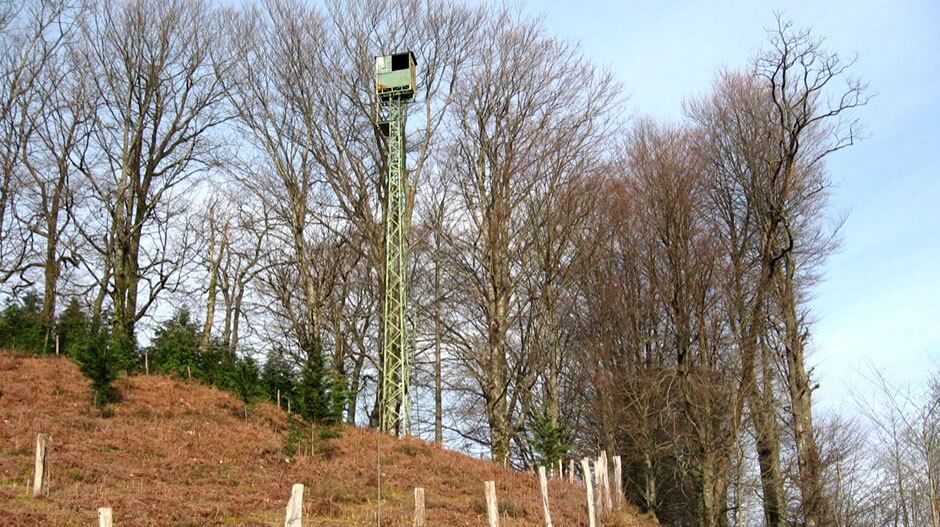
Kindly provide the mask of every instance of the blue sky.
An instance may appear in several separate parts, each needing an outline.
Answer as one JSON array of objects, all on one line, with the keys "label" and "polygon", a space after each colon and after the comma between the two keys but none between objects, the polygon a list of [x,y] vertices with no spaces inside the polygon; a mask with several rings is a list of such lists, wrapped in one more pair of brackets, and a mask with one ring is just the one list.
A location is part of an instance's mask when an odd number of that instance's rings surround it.
[{"label": "blue sky", "polygon": [[868,81],[875,98],[859,113],[867,125],[868,137],[851,149],[837,153],[829,162],[830,174],[838,185],[832,198],[835,209],[848,215],[843,232],[844,248],[827,262],[825,282],[818,287],[812,306],[817,323],[812,337],[814,376],[820,383],[817,408],[851,410],[851,389],[865,390],[860,374],[873,365],[899,382],[921,383],[930,371],[940,366],[940,131],[940,5],[939,1],[861,2],[809,1],[783,2],[624,2],[612,0],[585,0],[580,2],[560,1],[531,2],[523,8],[533,14],[544,14],[547,26],[559,36],[581,42],[587,56],[613,70],[630,94],[630,115],[647,115],[664,119],[680,119],[683,99],[706,91],[719,66],[741,67],[765,40],[764,28],[774,24],[774,10],[827,38],[830,49],[846,55],[860,55],[854,73]]}]

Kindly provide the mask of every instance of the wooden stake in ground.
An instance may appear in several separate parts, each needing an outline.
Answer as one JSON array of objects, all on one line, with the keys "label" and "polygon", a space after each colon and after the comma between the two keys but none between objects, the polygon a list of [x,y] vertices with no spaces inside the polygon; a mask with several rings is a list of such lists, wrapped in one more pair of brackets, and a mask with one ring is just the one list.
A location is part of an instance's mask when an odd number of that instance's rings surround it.
[{"label": "wooden stake in ground", "polygon": [[415,505],[413,527],[426,527],[426,518],[425,507],[424,488],[414,488],[414,499]]},{"label": "wooden stake in ground", "polygon": [[276,394],[276,396],[277,406],[279,410],[281,407],[281,398],[280,389],[277,389]]},{"label": "wooden stake in ground", "polygon": [[569,481],[570,482],[574,483],[575,481],[576,474],[575,473],[575,461],[572,457],[570,460],[569,458],[569,471],[568,475]]},{"label": "wooden stake in ground", "polygon": [[581,462],[586,493],[586,497],[589,523],[589,527],[596,527],[596,522],[593,491],[592,486],[592,482],[589,458],[583,458]]},{"label": "wooden stake in ground", "polygon": [[545,527],[552,527],[552,523],[549,504],[548,489],[546,473],[546,470],[544,466],[540,466],[538,470],[541,495],[544,517],[544,523]]},{"label": "wooden stake in ground", "polygon": [[601,454],[600,459],[602,466],[602,475],[604,491],[605,514],[609,514],[613,509],[612,493],[610,480],[608,456],[606,451],[602,451]]},{"label": "wooden stake in ground", "polygon": [[624,498],[622,482],[622,463],[621,456],[613,456],[614,468],[614,482],[615,506],[619,508],[623,506],[624,502]]},{"label": "wooden stake in ground", "polygon": [[563,477],[563,462],[561,458],[559,458],[557,466],[558,471],[557,476],[557,478],[562,479]]},{"label": "wooden stake in ground", "polygon": [[60,338],[58,334],[55,337],[55,352],[56,356],[60,356]]},{"label": "wooden stake in ground", "polygon": [[113,527],[112,508],[108,507],[102,507],[98,509],[98,527]]},{"label": "wooden stake in ground", "polygon": [[149,355],[148,351],[145,350],[144,354],[145,364],[145,374],[149,376]]},{"label": "wooden stake in ground", "polygon": [[291,495],[286,510],[285,527],[302,527],[302,508],[304,485],[302,484],[294,484],[292,488]]},{"label": "wooden stake in ground", "polygon": [[488,521],[489,527],[499,527],[499,515],[496,494],[495,481],[485,481],[484,484],[487,509]]},{"label": "wooden stake in ground", "polygon": [[36,497],[44,495],[48,490],[48,478],[49,470],[47,458],[47,449],[50,442],[51,444],[51,437],[46,434],[38,434],[36,442],[35,461],[32,495]]}]

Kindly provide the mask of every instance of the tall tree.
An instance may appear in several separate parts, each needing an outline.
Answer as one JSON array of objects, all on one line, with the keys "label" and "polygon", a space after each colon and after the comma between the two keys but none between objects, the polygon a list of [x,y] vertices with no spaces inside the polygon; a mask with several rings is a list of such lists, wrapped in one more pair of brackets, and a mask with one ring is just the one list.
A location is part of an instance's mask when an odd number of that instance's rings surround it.
[{"label": "tall tree", "polygon": [[34,117],[47,111],[48,93],[44,96],[42,92],[55,77],[66,72],[50,72],[50,66],[55,62],[65,39],[75,10],[70,2],[62,0],[44,0],[8,1],[0,2],[0,286],[4,285],[14,276],[20,276],[36,262],[31,262],[33,230],[30,226],[31,217],[27,206],[20,203],[23,192],[29,189],[29,176],[22,170],[24,152],[28,151],[29,138],[37,126]]},{"label": "tall tree", "polygon": [[104,226],[108,234],[103,245],[91,231],[85,234],[101,256],[100,275],[111,279],[101,284],[107,291],[111,302],[113,338],[124,350],[135,345],[135,323],[145,315],[163,290],[177,286],[177,272],[187,258],[188,241],[176,222],[186,197],[201,173],[219,164],[211,131],[229,118],[223,107],[222,73],[227,66],[218,55],[221,27],[218,13],[202,0],[177,0],[170,2],[137,0],[120,3],[107,3],[92,13],[83,29],[88,38],[81,52],[82,74],[94,80],[94,96],[98,102],[93,154],[83,153],[79,165],[107,217]]},{"label": "tall tree", "polygon": [[822,480],[822,462],[815,432],[812,408],[812,384],[805,359],[806,317],[799,307],[805,301],[800,290],[801,281],[812,278],[813,267],[833,248],[821,224],[825,221],[828,181],[825,175],[824,161],[831,153],[852,145],[859,134],[859,124],[851,111],[867,102],[866,85],[848,76],[855,59],[845,60],[824,48],[822,39],[815,37],[807,30],[795,30],[791,23],[778,18],[777,28],[771,32],[770,49],[756,60],[756,72],[768,100],[775,148],[767,153],[772,161],[771,179],[758,216],[767,228],[767,241],[779,266],[776,295],[784,327],[784,348],[786,359],[786,377],[799,472],[798,486],[802,497],[801,516],[807,527],[830,524],[831,518]]},{"label": "tall tree", "polygon": [[[80,69],[67,53],[59,53],[50,59],[49,65],[37,86],[35,102],[30,106],[31,127],[23,147],[22,165],[31,183],[27,192],[30,230],[45,243],[31,264],[43,269],[43,296],[42,319],[45,346],[49,350],[53,337],[60,280],[65,264],[75,266],[78,248],[74,233],[69,230],[77,184],[74,163],[78,151],[87,145],[91,134],[90,124],[94,116],[91,80],[81,76]],[[62,27],[68,29],[75,19],[62,20]],[[71,50],[75,42],[66,42]]]},{"label": "tall tree", "polygon": [[465,319],[456,322],[461,328],[472,328],[473,335],[462,338],[462,359],[473,376],[485,405],[490,447],[494,459],[505,464],[509,459],[511,444],[523,424],[530,402],[539,362],[528,341],[532,320],[521,310],[526,303],[521,287],[537,220],[526,209],[536,206],[536,199],[569,178],[588,160],[603,128],[605,112],[615,90],[608,77],[584,61],[577,49],[548,36],[539,24],[523,21],[506,24],[505,17],[495,17],[487,24],[474,74],[465,76],[455,95],[454,132],[448,167],[455,175],[462,214],[453,237],[457,256],[455,273],[464,284]]}]

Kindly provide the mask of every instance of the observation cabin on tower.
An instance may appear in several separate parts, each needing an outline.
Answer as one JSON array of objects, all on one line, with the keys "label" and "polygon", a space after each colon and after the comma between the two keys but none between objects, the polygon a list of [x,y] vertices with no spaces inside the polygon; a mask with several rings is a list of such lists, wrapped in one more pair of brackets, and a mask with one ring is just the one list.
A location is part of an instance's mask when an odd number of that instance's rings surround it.
[{"label": "observation cabin on tower", "polygon": [[387,55],[375,56],[375,77],[376,83],[375,88],[376,94],[381,100],[386,101],[395,99],[408,100],[413,98],[416,87],[416,62],[414,54],[410,51]]}]

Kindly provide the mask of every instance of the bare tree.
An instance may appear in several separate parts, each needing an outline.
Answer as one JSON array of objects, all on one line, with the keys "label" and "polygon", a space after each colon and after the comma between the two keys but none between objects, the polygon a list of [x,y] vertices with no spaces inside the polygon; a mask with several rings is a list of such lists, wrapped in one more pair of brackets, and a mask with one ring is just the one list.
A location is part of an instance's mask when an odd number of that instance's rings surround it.
[{"label": "bare tree", "polygon": [[532,320],[523,310],[527,302],[522,288],[534,234],[533,215],[526,214],[548,190],[560,185],[592,155],[591,147],[602,131],[604,116],[615,90],[607,77],[582,60],[577,50],[546,35],[540,25],[523,20],[507,25],[504,17],[496,16],[485,29],[479,63],[474,64],[474,75],[465,77],[455,97],[454,140],[448,165],[455,175],[462,212],[452,235],[455,271],[465,285],[461,294],[465,310],[453,331],[470,332],[461,339],[461,358],[475,380],[485,405],[493,459],[504,463],[509,460],[510,447],[525,419],[540,359],[531,351]]},{"label": "bare tree", "polygon": [[324,226],[331,221],[320,209],[329,199],[321,168],[304,139],[305,122],[312,119],[310,89],[316,75],[307,71],[323,50],[325,36],[321,14],[292,3],[270,2],[261,9],[251,9],[233,22],[231,43],[236,63],[228,96],[239,115],[238,123],[262,154],[238,167],[238,179],[249,194],[258,200],[263,213],[270,218],[271,228],[264,230],[265,244],[269,247],[263,277],[267,293],[277,301],[276,314],[295,347],[294,356],[301,365],[322,356],[327,292],[336,270],[320,265],[318,253],[333,242],[325,237],[330,231]]},{"label": "bare tree", "polygon": [[[35,102],[30,108],[30,131],[23,146],[22,165],[31,182],[27,192],[30,230],[43,241],[45,246],[29,265],[43,269],[43,294],[42,317],[45,345],[49,348],[53,335],[60,278],[65,266],[76,266],[79,257],[77,234],[70,227],[76,187],[74,162],[77,151],[87,144],[91,131],[88,124],[93,120],[94,110],[90,96],[92,89],[90,81],[80,75],[75,63],[63,52],[49,59],[49,66],[39,80]],[[64,20],[61,27],[67,27]]]},{"label": "bare tree", "polygon": [[19,202],[23,192],[29,189],[29,178],[22,169],[24,152],[28,151],[29,138],[37,125],[33,114],[46,112],[49,96],[41,94],[43,85],[53,81],[55,74],[49,72],[50,63],[54,61],[67,34],[74,11],[71,2],[56,0],[32,0],[22,2],[6,1],[0,2],[0,285],[5,285],[10,278],[23,273],[32,266],[28,260],[32,255],[34,230],[30,228],[30,207]]},{"label": "bare tree", "polygon": [[935,371],[923,388],[910,383],[897,383],[873,366],[868,379],[874,392],[868,393],[857,392],[855,397],[859,407],[870,423],[873,442],[874,466],[869,468],[875,479],[874,484],[879,496],[877,524],[902,526],[921,525],[937,525],[940,516],[940,423],[940,376]]},{"label": "bare tree", "polygon": [[760,217],[766,229],[764,245],[769,247],[773,264],[783,266],[776,278],[780,283],[778,294],[785,330],[786,376],[799,469],[799,486],[802,496],[802,517],[808,527],[826,524],[831,520],[822,485],[820,454],[814,430],[812,407],[812,385],[805,361],[806,314],[799,312],[800,297],[798,280],[832,248],[824,239],[821,245],[815,231],[816,224],[823,219],[827,182],[822,172],[822,163],[829,154],[853,144],[859,132],[858,120],[850,115],[852,110],[866,103],[865,85],[848,76],[854,60],[845,60],[824,48],[822,40],[805,31],[794,30],[792,24],[779,18],[777,29],[771,33],[770,49],[756,60],[757,76],[769,96],[775,148],[769,152],[771,163],[769,186],[761,204]]},{"label": "bare tree", "polygon": [[94,80],[94,95],[98,104],[94,129],[94,157],[83,152],[78,164],[101,207],[107,212],[105,244],[101,244],[94,231],[86,230],[85,236],[102,257],[101,284],[111,299],[113,339],[129,346],[134,342],[134,327],[164,290],[178,286],[178,272],[188,257],[186,248],[191,244],[175,223],[187,198],[186,194],[206,170],[217,165],[216,146],[210,132],[228,118],[221,104],[223,96],[221,71],[227,66],[217,57],[221,27],[215,10],[200,0],[180,0],[167,3],[142,0],[115,4],[110,2],[94,12],[82,29],[90,36],[81,52],[82,74]]}]

